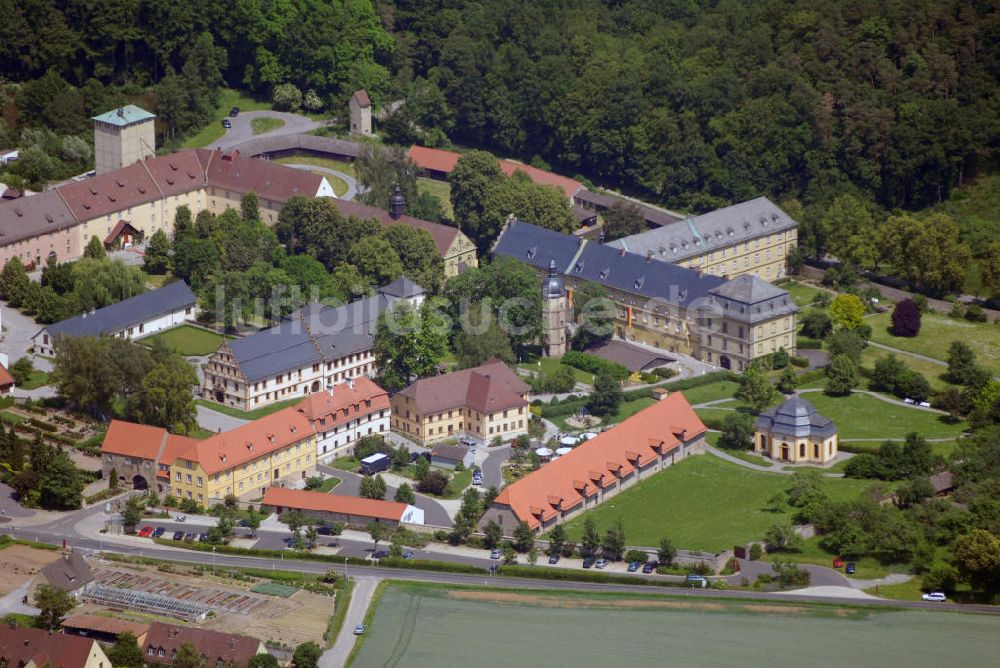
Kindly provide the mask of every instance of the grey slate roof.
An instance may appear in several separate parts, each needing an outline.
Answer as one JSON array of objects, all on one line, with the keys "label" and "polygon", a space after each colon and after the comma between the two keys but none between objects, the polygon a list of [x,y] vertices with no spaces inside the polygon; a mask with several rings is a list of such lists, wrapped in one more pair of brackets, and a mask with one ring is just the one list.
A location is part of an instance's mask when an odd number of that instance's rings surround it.
[{"label": "grey slate roof", "polygon": [[734,278],[712,290],[712,294],[748,304],[755,304],[770,299],[787,295],[786,291],[754,275],[743,274]]},{"label": "grey slate roof", "polygon": [[380,289],[381,293],[400,298],[409,298],[425,294],[424,288],[404,275],[402,275],[394,281]]},{"label": "grey slate roof", "polygon": [[81,588],[93,580],[92,571],[80,552],[73,551],[59,559],[44,566],[41,571],[48,583],[69,592],[73,592]]},{"label": "grey slate roof", "polygon": [[369,350],[372,346],[379,315],[397,299],[380,291],[377,295],[360,299],[340,306],[329,306],[313,302],[291,313],[279,325],[233,341],[228,344],[249,383],[283,372]]},{"label": "grey slate roof", "polygon": [[460,444],[456,445],[438,444],[432,448],[431,455],[432,459],[440,459],[457,462],[463,461],[468,452],[468,447]]},{"label": "grey slate roof", "polygon": [[632,344],[626,341],[617,339],[610,339],[600,344],[587,349],[588,353],[625,366],[632,373],[662,366],[674,361],[674,358],[661,354],[656,353],[647,348]]},{"label": "grey slate roof", "polygon": [[100,309],[49,325],[42,329],[51,335],[84,336],[98,336],[116,333],[135,325],[192,306],[196,303],[196,297],[187,284],[183,281],[176,281],[161,288],[147,292]]},{"label": "grey slate roof", "polygon": [[798,223],[766,197],[758,198],[726,207],[648,231],[622,238],[607,245],[643,255],[651,252],[659,259],[672,262],[684,260],[711,250],[797,227]]},{"label": "grey slate roof", "polygon": [[291,369],[320,362],[321,357],[308,333],[299,321],[287,320],[276,326],[227,343],[249,383]]},{"label": "grey slate roof", "polygon": [[775,434],[797,437],[813,436],[825,439],[838,433],[832,420],[821,415],[811,403],[798,395],[794,395],[778,406],[761,413],[756,422],[757,430],[765,430]]},{"label": "grey slate roof", "polygon": [[700,274],[696,271],[585,240],[520,221],[512,221],[502,232],[493,248],[493,253],[516,258],[538,268],[547,269],[552,260],[567,279],[577,278],[645,297],[688,307],[696,300],[709,298],[711,290],[726,282],[722,277]]}]

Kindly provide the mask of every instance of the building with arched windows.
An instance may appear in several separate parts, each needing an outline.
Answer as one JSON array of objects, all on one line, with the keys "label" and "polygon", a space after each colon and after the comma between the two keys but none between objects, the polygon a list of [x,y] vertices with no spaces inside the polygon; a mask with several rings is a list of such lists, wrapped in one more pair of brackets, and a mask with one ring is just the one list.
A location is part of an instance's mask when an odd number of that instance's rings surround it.
[{"label": "building with arched windows", "polygon": [[776,407],[761,413],[757,420],[754,439],[756,452],[777,461],[814,464],[825,464],[836,457],[838,449],[838,436],[834,421],[821,415],[809,401],[795,395]]}]

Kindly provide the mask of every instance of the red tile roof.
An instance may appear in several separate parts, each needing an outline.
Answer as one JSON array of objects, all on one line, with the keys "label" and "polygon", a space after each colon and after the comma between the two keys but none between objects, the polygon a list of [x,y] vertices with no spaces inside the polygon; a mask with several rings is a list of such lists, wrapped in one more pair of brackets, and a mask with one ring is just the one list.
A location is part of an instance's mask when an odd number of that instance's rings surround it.
[{"label": "red tile roof", "polygon": [[160,454],[167,432],[164,428],[138,424],[119,420],[112,420],[106,433],[102,445],[102,453],[153,460]]},{"label": "red tile roof", "polygon": [[173,464],[176,460],[178,453],[190,446],[198,442],[199,439],[186,436],[171,434],[167,434],[166,444],[159,460],[159,464],[169,466]]},{"label": "red tile roof", "polygon": [[310,172],[244,156],[237,151],[228,152],[197,149],[199,159],[205,166],[206,180],[209,185],[243,194],[253,191],[259,195],[260,199],[283,203],[295,195],[315,197],[324,178]]},{"label": "red tile roof", "polygon": [[77,613],[64,620],[61,625],[65,628],[77,629],[107,634],[119,635],[127,632],[133,634],[138,638],[146,634],[149,629],[149,624],[129,621],[107,616],[82,613]]},{"label": "red tile roof", "polygon": [[85,668],[90,657],[95,654],[104,662],[107,658],[100,646],[92,639],[58,633],[54,634],[43,630],[20,627],[12,628],[8,625],[2,625],[0,629],[0,662],[11,668],[22,666],[33,660],[37,667],[49,666],[53,668]]},{"label": "red tile roof", "polygon": [[336,495],[319,492],[273,487],[268,487],[262,501],[262,505],[318,512],[326,512],[363,517],[400,521],[408,506],[402,503],[348,496]]},{"label": "red tile roof", "polygon": [[364,89],[359,89],[353,94],[352,98],[362,107],[371,106],[371,102],[368,94]]},{"label": "red tile roof", "polygon": [[526,401],[523,396],[530,388],[503,362],[494,359],[478,367],[418,380],[398,393],[415,401],[419,413],[425,415],[461,407],[470,407],[482,413],[493,413],[497,411],[525,405]]},{"label": "red tile roof", "polygon": [[448,251],[459,233],[457,228],[420,219],[404,214],[397,220],[393,220],[388,211],[354,201],[347,201],[339,198],[330,201],[344,217],[353,216],[360,219],[373,219],[383,226],[388,226],[394,224],[401,224],[425,230],[429,232],[439,252],[443,254]]},{"label": "red tile roof", "polygon": [[78,224],[72,212],[56,190],[51,190],[39,194],[6,201],[0,202],[0,245],[8,245],[21,240],[35,237],[67,228]]},{"label": "red tile roof", "polygon": [[190,643],[197,647],[206,658],[204,665],[209,668],[230,663],[245,667],[254,656],[265,651],[264,645],[260,640],[246,636],[158,622],[152,622],[142,649],[144,654],[150,661],[169,666],[173,664],[173,654],[183,643]]},{"label": "red tile roof", "polygon": [[[568,197],[572,197],[583,186],[579,181],[528,165],[511,160],[499,159],[498,163],[501,169],[506,175],[511,176],[517,171],[523,171],[537,184],[559,187]],[[408,156],[421,168],[439,172],[450,173],[454,169],[461,154],[456,152],[413,145],[408,152]]]},{"label": "red tile roof", "polygon": [[129,208],[160,199],[162,195],[157,185],[141,161],[116,170],[77,182],[72,182],[58,188],[57,191],[78,221],[85,221],[120,212]]},{"label": "red tile roof", "polygon": [[309,421],[292,406],[201,441],[195,441],[180,449],[176,456],[183,459],[199,462],[206,474],[210,475],[233,468],[258,457],[310,438],[314,434]]},{"label": "red tile roof", "polygon": [[205,167],[199,159],[198,153],[194,150],[185,149],[164,156],[147,158],[142,163],[147,171],[156,182],[164,196],[168,196],[186,193],[204,187],[206,179],[205,174]]},{"label": "red tile roof", "polygon": [[14,379],[6,368],[0,363],[0,388],[5,387],[14,386]]},{"label": "red tile roof", "polygon": [[616,477],[624,476],[658,457],[657,450],[668,452],[706,432],[706,428],[682,394],[677,392],[637,413],[618,425],[579,445],[566,455],[554,460],[504,488],[493,504],[510,507],[519,519],[527,522],[533,529],[557,515],[559,510],[570,510],[598,493],[599,489],[614,485]]},{"label": "red tile roof", "polygon": [[312,393],[298,404],[295,408],[313,423],[323,420],[323,424],[313,424],[319,432],[330,426],[342,424],[351,420],[377,411],[389,409],[390,405],[387,392],[367,377],[360,377],[353,380],[353,389],[347,383],[335,384],[331,390]]}]

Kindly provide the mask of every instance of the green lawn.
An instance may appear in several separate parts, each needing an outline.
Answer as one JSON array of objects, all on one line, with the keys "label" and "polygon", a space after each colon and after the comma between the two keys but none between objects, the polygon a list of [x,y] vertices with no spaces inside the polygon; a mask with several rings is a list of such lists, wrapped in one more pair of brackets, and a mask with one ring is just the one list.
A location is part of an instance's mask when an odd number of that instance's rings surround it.
[{"label": "green lawn", "polygon": [[789,280],[780,283],[779,287],[788,291],[795,304],[801,308],[805,307],[811,304],[815,296],[826,291],[811,286],[794,280]]},{"label": "green lawn", "polygon": [[875,363],[891,354],[895,354],[898,359],[913,371],[919,373],[927,379],[934,391],[941,391],[953,386],[943,378],[947,371],[947,367],[927,360],[903,353],[893,353],[869,345],[862,353],[861,360],[861,366],[869,370],[874,369]]},{"label": "green lawn", "polygon": [[185,324],[153,335],[142,340],[146,345],[152,345],[154,340],[160,340],[169,348],[185,356],[198,356],[209,355],[217,351],[224,337],[212,331],[188,324]]},{"label": "green lawn", "polygon": [[[643,409],[655,403],[657,401],[651,397],[643,397],[635,400],[623,402],[615,415],[602,418],[601,425],[615,424],[622,421]],[[576,431],[579,429],[568,425],[564,420],[573,415],[550,418],[552,422],[557,425],[560,429],[568,431]]]},{"label": "green lawn", "polygon": [[157,289],[163,287],[171,276],[169,272],[162,274],[149,274],[144,272],[144,279],[147,285],[152,289]]},{"label": "green lawn", "polygon": [[284,126],[285,122],[281,119],[268,117],[261,117],[251,119],[251,128],[254,136],[266,133]]},{"label": "green lawn", "polygon": [[432,194],[440,200],[446,217],[450,219],[454,219],[454,214],[450,198],[450,184],[446,181],[440,181],[422,177],[417,179],[417,187],[418,193],[422,194],[426,192]]},{"label": "green lawn", "polygon": [[324,479],[322,485],[314,490],[318,492],[328,493],[341,483],[343,481],[341,479],[334,476],[329,477]]},{"label": "green lawn", "polygon": [[[706,402],[727,398],[732,398],[739,386],[738,383],[731,381],[719,381],[717,382],[681,391],[691,405],[695,405]],[[665,389],[670,389],[668,384]]]},{"label": "green lawn", "polygon": [[575,591],[555,592],[503,589],[503,578],[479,588],[396,582],[381,588],[365,618],[367,626],[347,664],[353,668],[404,666],[408,668],[458,668],[473,665],[484,668],[515,666],[628,666],[632,668],[659,668],[665,665],[692,665],[732,668],[747,666],[906,666],[910,668],[935,668],[941,666],[987,666],[995,664],[1000,618],[992,615],[960,614],[949,611],[866,608],[805,602],[796,597],[786,601],[752,602],[693,596],[645,595],[630,592],[609,594]]},{"label": "green lawn", "polygon": [[292,398],[271,405],[245,412],[233,407],[221,405],[213,402],[202,399],[195,399],[196,404],[218,412],[238,418],[248,420],[255,420],[301,402],[302,397]]},{"label": "green lawn", "polygon": [[46,385],[49,380],[49,373],[47,372],[35,369],[32,372],[28,380],[24,383],[18,386],[20,389],[27,390],[33,390]]},{"label": "green lawn", "polygon": [[[819,538],[815,537],[805,541],[801,552],[765,554],[764,561],[771,561],[776,559],[820,565],[832,568],[832,560],[837,556],[824,550],[819,544]],[[899,564],[886,566],[872,557],[863,557],[853,561],[856,565],[856,574],[847,577],[854,579],[870,579],[884,577],[892,573],[903,573],[908,572],[908,566]]]},{"label": "green lawn", "polygon": [[1000,375],[1000,326],[993,323],[974,323],[935,313],[923,313],[920,334],[913,338],[892,336],[888,331],[891,321],[891,313],[887,312],[872,316],[866,320],[873,327],[872,340],[879,343],[941,360],[946,360],[948,347],[952,341],[963,341],[976,353],[978,363],[993,375]]},{"label": "green lawn", "polygon": [[[553,373],[562,365],[561,358],[545,357],[541,357],[537,361],[520,364],[519,368],[532,372],[536,372],[545,375],[549,375]],[[573,367],[569,367],[573,372],[574,376],[578,382],[588,385],[592,385],[594,381],[594,375]]]},{"label": "green lawn", "polygon": [[452,477],[444,493],[438,498],[447,499],[456,499],[461,498],[466,488],[471,484],[472,474],[471,470],[465,470],[451,473]]},{"label": "green lawn", "polygon": [[[662,537],[669,537],[677,547],[715,552],[761,538],[767,529],[776,522],[790,523],[790,512],[775,514],[765,510],[766,501],[776,493],[786,491],[791,483],[791,476],[754,471],[710,455],[692,457],[648,478],[594,509],[569,521],[565,526],[571,540],[580,541],[585,517],[593,517],[601,533],[621,518],[628,545],[656,546]],[[865,480],[825,479],[825,491],[834,500],[854,498],[871,483]]]},{"label": "green lawn", "polygon": [[23,422],[27,420],[27,418],[15,413],[8,411],[0,412],[0,416],[5,421],[9,423],[16,424]]},{"label": "green lawn", "polygon": [[845,397],[831,397],[822,392],[809,392],[802,396],[813,404],[821,414],[833,420],[839,429],[839,437],[877,440],[887,438],[903,438],[907,433],[915,431],[925,438],[956,438],[968,427],[968,423],[948,424],[939,414],[902,405],[887,403],[869,395],[855,393]]},{"label": "green lawn", "polygon": [[344,456],[335,459],[327,463],[327,466],[340,470],[350,472],[357,472],[360,467],[360,461],[352,456]]},{"label": "green lawn", "polygon": [[220,101],[216,108],[212,118],[198,133],[189,136],[180,144],[184,148],[198,148],[206,146],[222,137],[226,133],[221,124],[221,120],[228,116],[230,109],[236,105],[242,111],[270,110],[272,108],[270,102],[257,101],[241,92],[231,89],[222,89],[220,93]]}]

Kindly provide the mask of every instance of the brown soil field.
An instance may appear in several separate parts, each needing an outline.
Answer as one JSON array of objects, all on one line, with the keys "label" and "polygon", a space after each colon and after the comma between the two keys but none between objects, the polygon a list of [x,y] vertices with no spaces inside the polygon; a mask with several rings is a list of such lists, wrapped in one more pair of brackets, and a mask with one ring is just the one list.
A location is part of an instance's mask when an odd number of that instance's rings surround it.
[{"label": "brown soil field", "polygon": [[55,550],[42,550],[23,545],[12,545],[0,551],[0,573],[5,574],[0,580],[0,596],[6,595],[34,577],[42,567],[60,558],[60,552]]}]

